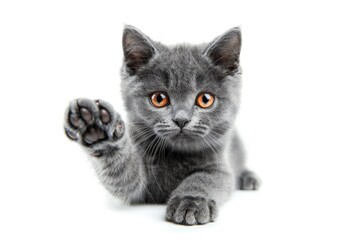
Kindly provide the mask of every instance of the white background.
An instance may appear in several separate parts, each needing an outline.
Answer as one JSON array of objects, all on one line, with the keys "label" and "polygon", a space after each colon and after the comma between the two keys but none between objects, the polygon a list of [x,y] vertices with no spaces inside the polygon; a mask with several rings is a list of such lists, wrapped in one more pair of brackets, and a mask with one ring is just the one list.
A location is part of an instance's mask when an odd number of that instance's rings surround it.
[{"label": "white background", "polygon": [[[360,239],[359,227],[360,217],[359,171],[360,167],[360,51],[359,8],[356,1],[194,1],[71,1],[0,1],[0,96],[1,100],[0,137],[0,239],[142,239],[146,238],[171,239],[220,239]],[[190,227],[177,226],[164,221],[165,206],[124,206],[109,195],[99,183],[85,155],[77,145],[67,140],[62,129],[63,113],[68,101],[78,97],[101,98],[109,101],[124,115],[119,86],[120,80],[119,71],[122,59],[121,40],[122,28],[125,23],[134,25],[154,39],[169,44],[184,42],[198,43],[209,41],[231,27],[241,25],[243,37],[241,63],[244,70],[241,111],[237,122],[248,150],[249,166],[256,171],[264,183],[259,192],[236,192],[228,203],[221,208],[218,221],[204,226]]]}]

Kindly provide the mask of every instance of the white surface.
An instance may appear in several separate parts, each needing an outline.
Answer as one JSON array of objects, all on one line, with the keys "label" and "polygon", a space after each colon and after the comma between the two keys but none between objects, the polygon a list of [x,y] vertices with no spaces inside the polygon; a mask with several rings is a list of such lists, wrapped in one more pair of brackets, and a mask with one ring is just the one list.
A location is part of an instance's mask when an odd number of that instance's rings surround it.
[{"label": "white surface", "polygon": [[[360,77],[359,70],[360,42],[358,5],[354,1],[295,1],[223,1],[214,2],[186,1],[177,2],[137,1],[0,1],[0,98],[1,102],[0,203],[0,239],[134,239],[158,237],[162,239],[206,238],[253,239],[359,239],[360,127]],[[78,97],[101,98],[110,101],[123,114],[119,93],[119,70],[121,63],[121,33],[123,22],[138,27],[154,39],[165,43],[188,42],[197,43],[210,40],[235,25],[242,24],[243,40],[241,63],[244,70],[241,113],[238,122],[248,151],[249,166],[258,173],[264,183],[260,192],[236,192],[228,203],[221,209],[218,221],[209,225],[190,228],[163,222],[165,206],[148,206],[128,207],[122,206],[109,196],[99,183],[80,148],[66,139],[62,128],[63,112],[69,100]]]}]

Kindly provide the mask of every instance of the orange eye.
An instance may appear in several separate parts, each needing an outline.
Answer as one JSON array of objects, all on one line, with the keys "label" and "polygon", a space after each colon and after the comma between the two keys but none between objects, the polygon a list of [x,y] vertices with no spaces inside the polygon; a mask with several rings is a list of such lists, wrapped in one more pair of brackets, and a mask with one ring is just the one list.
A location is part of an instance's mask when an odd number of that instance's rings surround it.
[{"label": "orange eye", "polygon": [[167,106],[169,103],[169,98],[165,93],[161,92],[154,92],[150,97],[151,102],[155,107],[160,108]]},{"label": "orange eye", "polygon": [[196,100],[196,104],[202,108],[208,108],[213,105],[215,98],[212,94],[208,93],[202,93],[198,95]]}]

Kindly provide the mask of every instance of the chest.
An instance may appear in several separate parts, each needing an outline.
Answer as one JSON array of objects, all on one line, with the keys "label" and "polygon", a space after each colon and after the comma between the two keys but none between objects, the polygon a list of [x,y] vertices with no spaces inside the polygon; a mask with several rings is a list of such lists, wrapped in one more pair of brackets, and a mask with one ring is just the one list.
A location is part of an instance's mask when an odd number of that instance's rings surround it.
[{"label": "chest", "polygon": [[146,167],[147,180],[147,194],[146,201],[150,203],[165,203],[170,196],[173,191],[180,185],[182,181],[193,173],[200,171],[204,171],[207,169],[216,167],[214,159],[210,156],[190,156],[179,154],[174,154],[165,158],[160,157],[153,159],[144,159],[144,163]]}]

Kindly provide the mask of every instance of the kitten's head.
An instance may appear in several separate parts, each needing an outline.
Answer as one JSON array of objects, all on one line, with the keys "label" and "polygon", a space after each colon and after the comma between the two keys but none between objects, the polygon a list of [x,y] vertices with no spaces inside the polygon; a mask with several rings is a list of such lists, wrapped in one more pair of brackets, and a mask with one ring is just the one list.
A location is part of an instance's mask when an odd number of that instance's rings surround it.
[{"label": "kitten's head", "polygon": [[208,44],[196,45],[183,45],[167,46],[154,41],[132,26],[126,26],[123,35],[124,62],[122,70],[122,93],[130,120],[133,140],[140,142],[150,139],[155,142],[158,140],[179,150],[195,150],[208,149],[217,150],[222,143],[221,139],[232,126],[235,117],[238,109],[239,101],[240,73],[239,58],[241,43],[241,36],[239,27],[231,29]]}]

